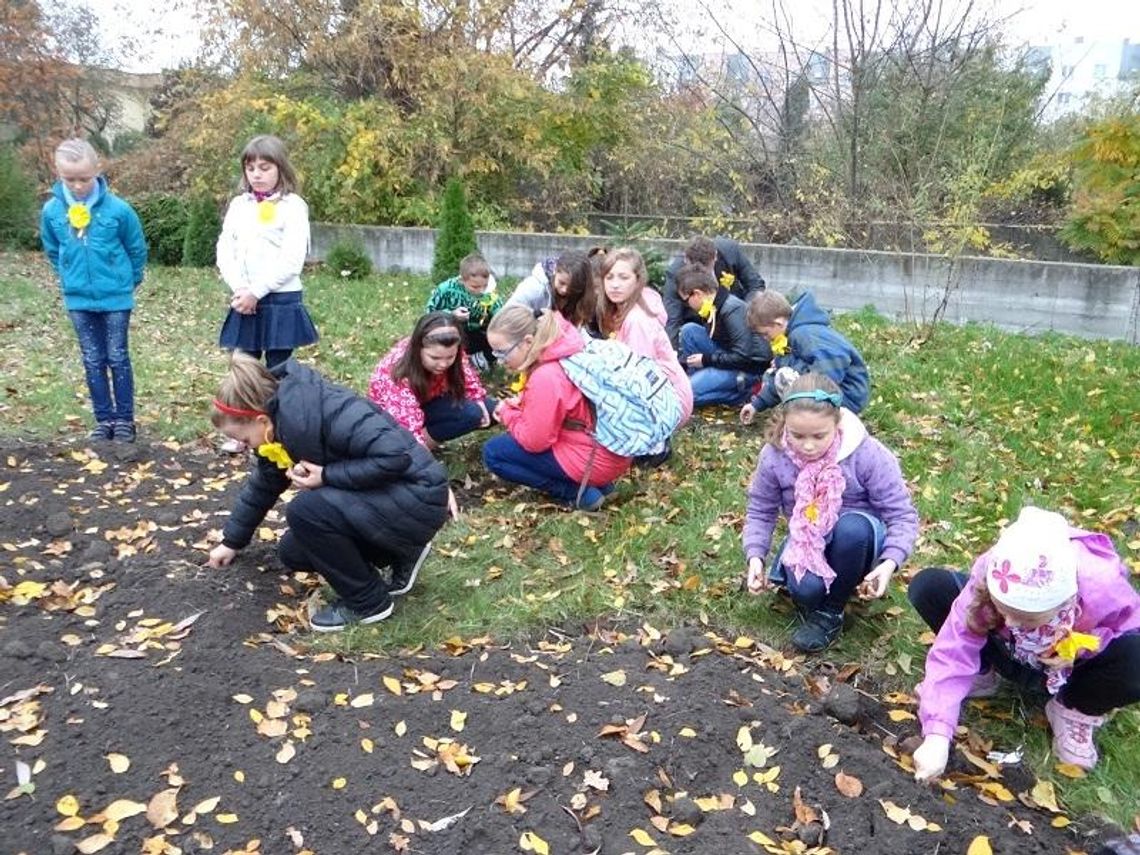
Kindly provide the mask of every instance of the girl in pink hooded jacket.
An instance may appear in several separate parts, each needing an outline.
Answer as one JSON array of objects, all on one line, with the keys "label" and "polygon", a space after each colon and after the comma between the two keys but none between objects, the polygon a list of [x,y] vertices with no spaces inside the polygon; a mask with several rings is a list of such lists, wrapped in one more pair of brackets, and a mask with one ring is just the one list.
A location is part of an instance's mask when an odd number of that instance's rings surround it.
[{"label": "girl in pink hooded jacket", "polygon": [[917,688],[923,743],[914,753],[915,777],[922,781],[943,774],[964,698],[994,695],[1002,677],[1048,694],[1045,713],[1053,732],[1053,750],[1058,760],[1090,770],[1099,760],[1093,737],[1108,711],[1140,701],[1140,597],[1128,582],[1127,573],[1107,536],[1071,527],[1061,515],[1028,506],[1002,533],[996,545],[977,559],[969,575],[942,568],[926,568],[912,580],[907,593],[914,607],[938,635],[926,659],[925,678]]},{"label": "girl in pink hooded jacket", "polygon": [[538,317],[526,306],[512,305],[496,314],[486,332],[496,359],[520,377],[512,387],[518,396],[502,401],[494,412],[494,419],[505,426],[508,432],[488,440],[482,452],[487,469],[505,480],[543,490],[562,503],[592,511],[600,508],[613,487],[613,481],[629,470],[630,459],[614,453],[597,443],[583,426],[593,428],[594,417],[587,399],[568,377],[559,360],[577,353],[585,347],[580,331],[558,312],[543,310]]}]

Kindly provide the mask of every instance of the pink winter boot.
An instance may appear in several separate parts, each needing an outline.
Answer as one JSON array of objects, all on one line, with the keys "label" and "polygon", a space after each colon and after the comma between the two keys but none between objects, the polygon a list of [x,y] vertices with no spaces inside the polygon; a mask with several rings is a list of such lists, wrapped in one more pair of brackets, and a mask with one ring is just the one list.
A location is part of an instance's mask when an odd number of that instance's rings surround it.
[{"label": "pink winter boot", "polygon": [[1086,770],[1092,769],[1098,761],[1098,755],[1093,738],[1097,728],[1104,722],[1104,716],[1091,716],[1064,706],[1054,697],[1046,703],[1045,712],[1054,734],[1053,741],[1054,752],[1059,761],[1077,766]]}]

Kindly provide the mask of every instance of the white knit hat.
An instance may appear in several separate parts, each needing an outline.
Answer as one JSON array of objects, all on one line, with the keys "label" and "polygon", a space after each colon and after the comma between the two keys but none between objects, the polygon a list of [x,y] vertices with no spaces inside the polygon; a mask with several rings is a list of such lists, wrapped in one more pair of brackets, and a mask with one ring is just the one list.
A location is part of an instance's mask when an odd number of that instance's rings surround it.
[{"label": "white knit hat", "polygon": [[988,592],[993,600],[1000,604],[1026,613],[1043,612],[1058,607],[1077,593],[1076,554],[1069,536],[1069,525],[1062,515],[1026,505],[1021,511],[1016,521],[1007,526],[989,552],[985,571]]}]

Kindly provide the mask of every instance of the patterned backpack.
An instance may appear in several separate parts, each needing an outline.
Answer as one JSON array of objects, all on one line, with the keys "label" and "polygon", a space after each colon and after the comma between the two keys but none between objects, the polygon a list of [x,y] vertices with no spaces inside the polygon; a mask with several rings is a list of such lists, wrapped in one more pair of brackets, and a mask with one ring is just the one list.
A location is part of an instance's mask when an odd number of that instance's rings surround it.
[{"label": "patterned backpack", "polygon": [[[620,456],[633,457],[656,452],[678,427],[682,416],[681,404],[667,376],[652,359],[636,354],[625,344],[615,340],[590,340],[583,350],[559,361],[569,378],[590,402],[595,415],[594,437],[600,445]],[[585,429],[581,424],[570,426]]]}]

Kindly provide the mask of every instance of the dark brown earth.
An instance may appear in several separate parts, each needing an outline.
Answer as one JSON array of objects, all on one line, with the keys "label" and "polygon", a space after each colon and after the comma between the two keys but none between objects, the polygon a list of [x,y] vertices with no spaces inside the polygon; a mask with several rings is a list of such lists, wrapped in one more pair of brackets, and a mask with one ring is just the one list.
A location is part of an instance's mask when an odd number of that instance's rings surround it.
[{"label": "dark brown earth", "polygon": [[[858,672],[786,656],[751,639],[722,638],[706,627],[613,627],[600,622],[508,645],[489,639],[458,640],[438,650],[354,660],[311,651],[302,616],[315,581],[288,575],[275,563],[271,541],[252,546],[227,572],[203,568],[204,548],[244,474],[244,462],[223,460],[206,447],[8,445],[0,449],[0,781],[0,851],[7,853],[377,852],[458,853],[760,853],[965,853],[980,834],[997,853],[1062,853],[1091,849],[1100,829],[1081,821],[1053,829],[1050,813],[1009,800],[1035,783],[1026,771],[1012,767],[999,782],[958,756],[946,790],[914,783],[897,743],[914,732],[906,696],[880,701]],[[748,764],[740,740],[754,746]]]}]

